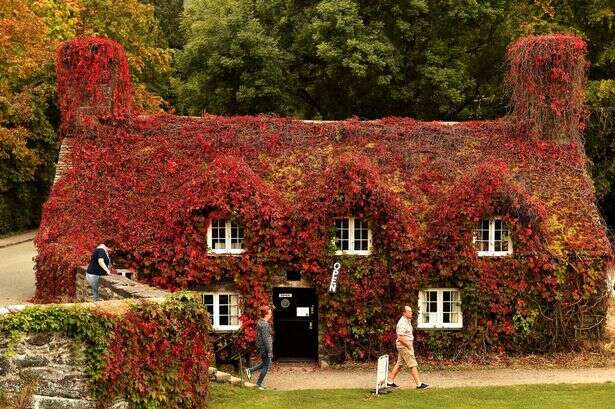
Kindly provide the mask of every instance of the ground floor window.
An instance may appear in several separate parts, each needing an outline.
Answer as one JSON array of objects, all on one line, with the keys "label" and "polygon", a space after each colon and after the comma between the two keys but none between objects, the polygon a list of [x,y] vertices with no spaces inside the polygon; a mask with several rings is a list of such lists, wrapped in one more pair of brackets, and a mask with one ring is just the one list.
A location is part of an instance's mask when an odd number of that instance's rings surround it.
[{"label": "ground floor window", "polygon": [[460,291],[456,289],[436,288],[438,289],[427,289],[419,291],[419,303],[418,328],[432,329],[447,328],[462,328],[463,324],[462,321],[461,300]]},{"label": "ground floor window", "polygon": [[241,326],[239,319],[240,314],[239,303],[239,295],[231,293],[204,293],[202,296],[202,300],[210,315],[212,327],[216,331],[238,330]]}]

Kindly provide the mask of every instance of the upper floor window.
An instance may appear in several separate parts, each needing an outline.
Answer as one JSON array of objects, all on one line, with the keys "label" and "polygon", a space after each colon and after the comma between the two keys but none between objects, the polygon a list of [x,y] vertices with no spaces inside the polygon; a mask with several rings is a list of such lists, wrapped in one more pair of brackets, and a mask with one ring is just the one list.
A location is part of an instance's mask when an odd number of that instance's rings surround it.
[{"label": "upper floor window", "polygon": [[222,254],[239,254],[244,252],[244,233],[243,228],[238,223],[223,219],[213,219],[209,226],[207,236],[207,244],[213,253]]},{"label": "upper floor window", "polygon": [[462,328],[463,324],[463,320],[461,308],[461,302],[460,291],[456,289],[448,289],[427,289],[419,292],[419,313],[417,318],[418,324],[418,328],[432,329],[445,328],[453,329],[454,328]]},{"label": "upper floor window", "polygon": [[204,293],[202,296],[202,301],[209,313],[213,329],[218,331],[237,330],[241,328],[241,323],[239,319],[240,315],[239,302],[239,295],[231,293]]},{"label": "upper floor window", "polygon": [[367,221],[353,217],[347,217],[345,218],[337,218],[335,221],[335,239],[336,255],[348,254],[353,255],[369,255],[371,251],[372,241],[372,232],[368,225]]},{"label": "upper floor window", "polygon": [[474,231],[473,241],[479,256],[502,256],[512,254],[513,247],[512,244],[512,238],[508,227],[501,218],[482,219]]}]

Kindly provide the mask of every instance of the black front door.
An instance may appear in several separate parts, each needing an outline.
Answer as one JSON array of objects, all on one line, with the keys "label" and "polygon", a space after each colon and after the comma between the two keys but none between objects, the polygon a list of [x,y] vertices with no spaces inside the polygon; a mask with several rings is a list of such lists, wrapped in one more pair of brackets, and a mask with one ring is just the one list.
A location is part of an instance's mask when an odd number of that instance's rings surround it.
[{"label": "black front door", "polygon": [[273,288],[274,317],[274,357],[279,360],[317,360],[318,332],[317,310],[318,312],[317,298],[314,289],[306,288]]}]

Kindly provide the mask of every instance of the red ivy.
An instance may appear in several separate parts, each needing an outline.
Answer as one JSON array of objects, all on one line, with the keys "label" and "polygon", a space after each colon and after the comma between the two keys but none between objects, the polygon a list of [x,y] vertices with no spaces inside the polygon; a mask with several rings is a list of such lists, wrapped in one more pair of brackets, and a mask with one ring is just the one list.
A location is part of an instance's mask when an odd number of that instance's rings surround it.
[{"label": "red ivy", "polygon": [[[74,268],[87,262],[91,249],[107,234],[119,240],[120,261],[139,270],[142,280],[167,289],[203,287],[215,281],[230,281],[245,298],[241,347],[251,346],[256,306],[269,300],[271,287],[285,279],[287,270],[299,270],[319,292],[321,337],[328,353],[338,358],[368,359],[389,348],[400,303],[416,304],[417,290],[430,286],[461,288],[463,296],[464,330],[455,332],[417,333],[417,347],[453,353],[475,349],[552,349],[568,345],[577,338],[597,335],[600,326],[585,332],[574,329],[588,326],[604,291],[604,261],[612,254],[595,205],[591,182],[585,171],[586,158],[578,138],[562,142],[519,137],[519,129],[502,120],[451,124],[394,118],[371,121],[307,122],[268,116],[227,118],[214,116],[195,118],[160,115],[132,117],[128,123],[95,123],[77,132],[71,140],[73,167],[56,184],[46,205],[37,239],[37,297],[43,301],[74,294]],[[369,220],[373,231],[373,253],[368,257],[343,257],[337,295],[327,295],[332,263],[337,259],[330,249],[332,219],[351,215]],[[478,258],[471,241],[472,228],[482,218],[500,214],[511,227],[515,244],[514,256],[492,259]],[[206,229],[212,218],[233,218],[245,226],[245,254],[216,258],[206,253]],[[562,324],[557,317],[573,317]],[[531,333],[521,330],[531,322]]]}]

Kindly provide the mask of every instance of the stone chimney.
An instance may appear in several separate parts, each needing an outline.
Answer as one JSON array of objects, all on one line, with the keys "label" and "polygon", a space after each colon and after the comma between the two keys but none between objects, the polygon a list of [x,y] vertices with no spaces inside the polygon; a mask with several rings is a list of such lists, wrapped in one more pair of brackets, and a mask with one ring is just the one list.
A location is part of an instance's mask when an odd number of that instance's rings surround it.
[{"label": "stone chimney", "polygon": [[509,46],[507,58],[509,65],[507,84],[511,92],[511,105],[512,111],[509,117],[514,125],[517,132],[529,137],[562,142],[567,142],[579,136],[583,129],[585,116],[584,97],[587,70],[589,66],[586,56],[587,46],[584,40],[572,34],[561,33],[555,34],[522,37]]},{"label": "stone chimney", "polygon": [[113,40],[98,37],[78,38],[62,43],[57,52],[56,63],[57,88],[61,115],[61,137],[71,137],[82,128],[86,128],[97,123],[105,123],[124,120],[129,118],[131,113],[131,84],[127,61],[123,47]]},{"label": "stone chimney", "polygon": [[77,38],[63,43],[57,51],[56,62],[57,89],[61,116],[60,135],[62,140],[54,183],[71,167],[71,150],[75,143],[75,136],[89,137],[88,129],[97,124],[119,122],[129,119],[131,114],[131,84],[127,61],[123,47],[116,42],[109,39],[96,37]]}]

